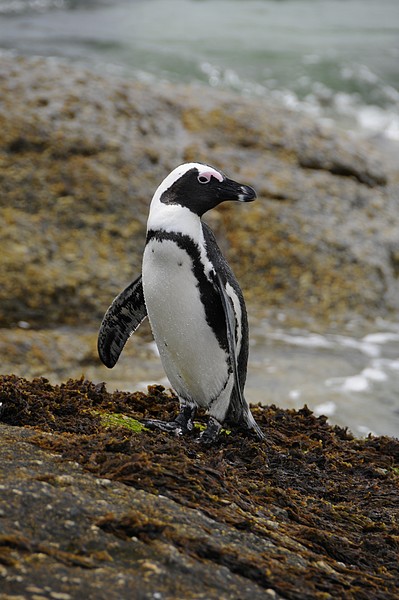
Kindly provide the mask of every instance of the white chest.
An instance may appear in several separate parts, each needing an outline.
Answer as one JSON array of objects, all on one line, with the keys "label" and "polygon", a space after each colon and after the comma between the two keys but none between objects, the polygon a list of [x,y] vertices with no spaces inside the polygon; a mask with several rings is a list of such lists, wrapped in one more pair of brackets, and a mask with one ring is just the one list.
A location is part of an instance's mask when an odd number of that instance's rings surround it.
[{"label": "white chest", "polygon": [[201,300],[197,280],[193,272],[192,260],[188,253],[171,240],[158,240],[154,237],[147,245],[144,253],[142,274],[144,295],[153,335],[159,350],[164,369],[173,387],[180,397],[194,401],[199,405],[207,407],[210,401],[219,395],[229,377],[226,352],[221,348],[211,328],[207,323],[204,306]]}]

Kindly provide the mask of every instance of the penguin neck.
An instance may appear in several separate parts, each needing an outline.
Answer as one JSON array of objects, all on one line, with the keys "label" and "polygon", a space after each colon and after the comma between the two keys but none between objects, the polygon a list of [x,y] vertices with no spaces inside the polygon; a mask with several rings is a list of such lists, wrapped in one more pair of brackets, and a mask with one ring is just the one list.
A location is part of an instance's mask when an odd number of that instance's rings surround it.
[{"label": "penguin neck", "polygon": [[186,207],[176,204],[165,204],[154,198],[151,204],[150,211],[147,223],[147,232],[152,231],[164,231],[170,233],[180,233],[189,237],[198,244],[201,243],[203,238],[201,218],[196,214]]}]

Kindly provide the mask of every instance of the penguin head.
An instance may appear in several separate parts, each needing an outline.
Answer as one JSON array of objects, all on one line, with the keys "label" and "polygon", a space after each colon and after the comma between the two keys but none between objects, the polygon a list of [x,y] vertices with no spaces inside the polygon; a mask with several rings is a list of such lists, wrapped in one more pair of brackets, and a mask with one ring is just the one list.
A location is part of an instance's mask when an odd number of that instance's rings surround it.
[{"label": "penguin head", "polygon": [[161,203],[168,205],[179,205],[188,209],[200,217],[209,210],[226,201],[250,202],[256,198],[256,192],[252,187],[238,183],[226,177],[224,173],[208,165],[199,163],[185,163],[175,168],[161,184],[155,194]]}]

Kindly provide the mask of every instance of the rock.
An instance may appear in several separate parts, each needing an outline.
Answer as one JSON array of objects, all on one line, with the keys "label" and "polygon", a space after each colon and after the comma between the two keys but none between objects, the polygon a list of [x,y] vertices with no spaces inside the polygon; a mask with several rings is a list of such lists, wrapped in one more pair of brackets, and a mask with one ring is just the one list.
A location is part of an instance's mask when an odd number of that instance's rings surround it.
[{"label": "rock", "polygon": [[107,393],[105,387],[80,379],[53,386],[43,379],[29,381],[11,375],[0,377],[0,422],[0,599],[41,597],[65,600],[137,598],[278,599],[395,599],[399,582],[398,553],[397,490],[399,471],[399,441],[387,438],[354,439],[348,431],[327,425],[325,417],[316,418],[306,407],[299,411],[252,407],[257,419],[267,436],[262,444],[244,432],[223,433],[216,446],[204,449],[193,436],[181,437],[130,427],[130,422],[145,417],[172,418],[178,403],[159,386],[150,387],[148,394]]},{"label": "rock", "polygon": [[250,301],[260,306],[282,307],[329,321],[355,312],[370,317],[398,309],[398,174],[386,165],[376,150],[339,132],[323,130],[310,118],[258,99],[249,99],[207,88],[136,82],[108,75],[101,75],[61,61],[1,56],[0,61],[0,155],[2,262],[0,293],[0,325],[11,327],[21,320],[35,327],[58,325],[97,325],[110,301],[140,270],[149,200],[158,184],[176,164],[189,160],[207,161],[257,188],[259,200],[250,206],[227,205],[208,216]]},{"label": "rock", "polygon": [[[0,536],[0,575],[2,599],[34,593],[41,597],[68,600],[83,598],[116,599],[132,597],[141,598],[163,598],[167,597],[196,598],[200,581],[201,592],[209,598],[253,597],[263,599],[262,587],[216,563],[210,569],[205,559],[194,556],[196,552],[222,553],[227,548],[234,553],[242,535],[231,528],[230,532],[197,511],[179,505],[172,500],[86,474],[75,463],[65,462],[33,447],[31,443],[32,435],[26,431],[0,426],[3,459],[14,466],[1,487],[1,504],[4,509],[0,522],[2,526]],[[180,544],[188,544],[192,549],[181,553]]]}]

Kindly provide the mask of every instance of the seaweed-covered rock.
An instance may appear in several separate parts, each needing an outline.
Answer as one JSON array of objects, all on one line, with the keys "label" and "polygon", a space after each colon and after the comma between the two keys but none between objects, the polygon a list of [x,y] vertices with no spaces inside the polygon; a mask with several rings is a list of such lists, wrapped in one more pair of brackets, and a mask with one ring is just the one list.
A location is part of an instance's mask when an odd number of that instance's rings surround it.
[{"label": "seaweed-covered rock", "polygon": [[207,161],[257,188],[259,200],[250,206],[224,206],[209,217],[250,300],[271,306],[283,306],[328,319],[344,316],[351,310],[370,316],[398,308],[398,214],[397,173],[391,173],[371,148],[336,132],[323,130],[309,118],[259,99],[249,99],[207,88],[136,82],[93,72],[55,60],[0,57],[0,193],[2,250],[0,284],[0,325],[9,327],[21,320],[36,326],[97,323],[113,296],[139,272],[149,200],[158,184],[176,164],[189,160]]},{"label": "seaweed-covered rock", "polygon": [[105,388],[80,378],[54,387],[42,378],[30,381],[11,376],[0,376],[0,487],[0,598],[41,596],[69,600],[85,597],[99,599],[136,598],[281,599],[397,599],[399,572],[397,557],[399,548],[398,503],[399,441],[388,438],[355,439],[348,431],[327,425],[325,417],[316,418],[308,409],[286,411],[273,407],[252,407],[267,438],[261,444],[247,432],[225,432],[213,448],[203,448],[196,440],[204,417],[200,417],[192,436],[176,437],[143,429],[139,420],[144,417],[172,418],[178,401],[156,385],[146,393],[108,393]]}]

